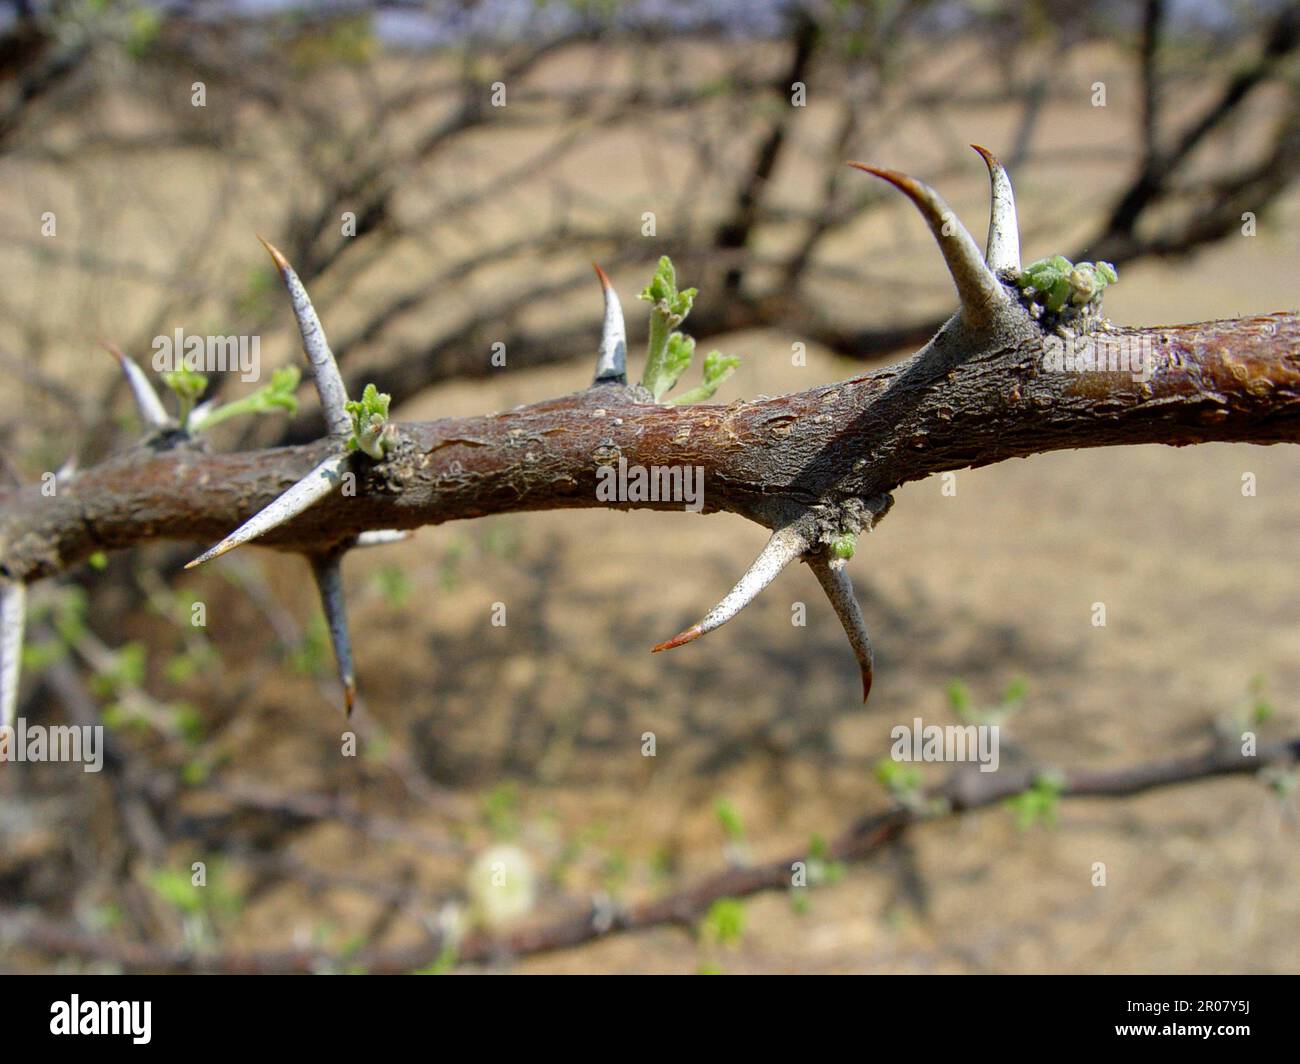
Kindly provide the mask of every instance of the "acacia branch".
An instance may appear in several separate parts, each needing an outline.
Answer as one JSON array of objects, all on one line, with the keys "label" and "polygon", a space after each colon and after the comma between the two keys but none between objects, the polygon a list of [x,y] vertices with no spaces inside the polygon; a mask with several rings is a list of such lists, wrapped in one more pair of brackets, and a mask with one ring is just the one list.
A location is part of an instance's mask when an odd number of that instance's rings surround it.
[{"label": "acacia branch", "polygon": [[[335,493],[260,539],[264,545],[313,554],[367,531],[410,528],[496,513],[588,507],[681,509],[680,502],[602,503],[596,498],[597,468],[622,456],[631,465],[704,467],[704,511],[732,511],[774,528],[783,512],[811,505],[840,506],[933,474],[1064,449],[1149,443],[1300,442],[1300,314],[1278,314],[1164,328],[1109,329],[1106,338],[1148,344],[1154,369],[1148,382],[1133,381],[1127,373],[1044,372],[1042,337],[1031,332],[990,345],[962,344],[948,332],[909,360],[859,377],[780,397],[734,404],[669,407],[650,403],[633,388],[607,384],[497,414],[397,425],[399,444],[388,460],[361,468],[355,498]],[[47,498],[36,485],[0,490],[0,576],[27,581],[60,573],[101,549],[119,549],[161,539],[218,540],[274,500],[334,451],[329,440],[302,446],[217,455],[186,443],[166,451],[144,446],[79,472],[63,491]]]},{"label": "acacia branch", "polygon": [[[197,563],[251,540],[313,558],[321,575],[320,559],[335,559],[363,536],[497,513],[587,507],[679,509],[683,502],[662,498],[612,502],[597,488],[609,467],[692,468],[702,472],[704,512],[734,512],[775,531],[770,546],[715,611],[657,649],[680,646],[730,619],[793,559],[840,568],[858,536],[889,510],[894,488],[932,474],[1063,449],[1147,443],[1178,445],[1211,441],[1300,442],[1300,315],[1289,313],[1192,325],[1129,330],[1100,319],[1094,270],[1071,267],[1063,304],[1035,300],[1036,264],[1020,273],[1014,196],[1006,172],[988,150],[979,149],[990,169],[993,196],[987,259],[935,190],[900,173],[858,166],[901,189],[918,208],[939,244],[962,305],[936,336],[909,360],[851,380],[728,406],[658,404],[644,387],[625,384],[626,333],[616,295],[602,273],[607,309],[596,382],[582,392],[492,415],[406,424],[389,423],[387,399],[368,386],[361,402],[349,403],[318,317],[296,275],[281,256],[276,260],[288,288],[333,434],[313,445],[213,455],[180,424],[160,426],[141,447],[48,485],[0,491],[0,589],[5,599],[4,647],[21,642],[22,585],[66,569],[93,553],[161,539],[220,540]],[[846,582],[823,579],[870,688],[870,646]],[[351,656],[340,596],[322,588],[345,690],[351,706]],[[17,673],[4,652],[0,705],[12,707]],[[1077,371],[1072,359],[1086,351],[1096,368]]]}]

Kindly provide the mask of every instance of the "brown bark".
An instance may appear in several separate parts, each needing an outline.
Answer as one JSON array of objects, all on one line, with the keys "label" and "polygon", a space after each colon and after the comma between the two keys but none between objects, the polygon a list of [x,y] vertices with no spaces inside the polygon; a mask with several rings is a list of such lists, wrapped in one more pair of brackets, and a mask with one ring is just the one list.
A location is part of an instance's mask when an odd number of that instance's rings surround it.
[{"label": "brown bark", "polygon": [[[1152,374],[1144,381],[1127,372],[1073,372],[1045,368],[1044,334],[1027,318],[993,338],[971,339],[956,318],[925,349],[904,362],[855,378],[772,399],[670,408],[652,404],[637,390],[608,384],[498,414],[401,425],[397,451],[381,464],[356,457],[357,491],[352,498],[338,491],[261,539],[268,546],[317,554],[365,530],[414,527],[502,512],[600,506],[676,509],[680,502],[604,503],[596,498],[597,468],[622,458],[630,465],[703,467],[705,512],[733,511],[772,528],[810,508],[835,526],[862,501],[935,473],[1062,449],[1149,443],[1180,445],[1211,441],[1300,442],[1300,314],[1279,313],[1258,317],[1153,329],[1100,328],[1094,341],[1149,345]],[[308,472],[338,441],[321,440],[308,446],[216,455],[188,443],[137,448],[62,482],[51,498],[35,486],[0,493],[0,576],[28,580],[57,573],[101,549],[118,549],[157,539],[218,540]]]}]

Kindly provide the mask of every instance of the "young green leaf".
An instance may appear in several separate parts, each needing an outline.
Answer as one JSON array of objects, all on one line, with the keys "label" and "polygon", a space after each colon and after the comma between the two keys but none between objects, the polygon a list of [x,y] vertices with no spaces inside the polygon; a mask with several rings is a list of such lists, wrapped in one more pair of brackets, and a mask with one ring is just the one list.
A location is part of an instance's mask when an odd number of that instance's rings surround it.
[{"label": "young green leaf", "polygon": [[391,443],[391,433],[388,421],[388,414],[391,397],[388,393],[379,393],[375,384],[366,384],[361,400],[346,402],[346,411],[351,417],[353,431],[347,445],[349,450],[361,450],[376,460],[382,459]]},{"label": "young green leaf", "polygon": [[691,310],[697,290],[693,288],[677,291],[675,270],[669,258],[663,255],[651,280],[638,297],[652,304],[646,363],[641,382],[657,400],[670,389],[684,370],[684,366],[674,372],[672,367],[680,362],[683,351],[683,340],[673,341],[674,331],[685,319]]},{"label": "young green leaf", "polygon": [[161,374],[164,383],[179,399],[179,421],[182,426],[186,425],[189,414],[197,400],[202,397],[208,386],[208,380],[202,375],[185,367],[172,371],[166,371]]},{"label": "young green leaf", "polygon": [[221,422],[237,416],[272,413],[282,410],[290,414],[296,413],[298,405],[295,392],[302,376],[296,365],[273,370],[271,383],[242,398],[220,406],[210,411],[191,428],[195,431],[204,431]]},{"label": "young green leaf", "polygon": [[679,396],[668,401],[673,405],[683,405],[706,401],[715,394],[719,386],[733,374],[740,363],[739,356],[727,356],[714,349],[706,355],[702,370],[703,379],[702,383]]},{"label": "young green leaf", "polygon": [[679,332],[674,332],[669,337],[660,380],[664,391],[670,390],[690,366],[695,351],[695,339]]},{"label": "young green leaf", "polygon": [[840,560],[847,560],[852,558],[855,552],[856,538],[852,533],[841,533],[830,542],[830,552],[833,558]]}]

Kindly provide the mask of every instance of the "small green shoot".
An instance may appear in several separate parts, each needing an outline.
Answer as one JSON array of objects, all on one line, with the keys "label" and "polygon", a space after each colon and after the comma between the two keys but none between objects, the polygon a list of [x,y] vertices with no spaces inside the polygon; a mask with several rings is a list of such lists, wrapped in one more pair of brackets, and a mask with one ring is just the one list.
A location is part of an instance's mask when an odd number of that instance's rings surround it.
[{"label": "small green shoot", "polygon": [[693,288],[678,291],[675,270],[670,259],[666,255],[660,259],[654,275],[639,297],[652,305],[646,363],[641,382],[657,402],[664,401],[673,405],[682,405],[706,401],[714,395],[720,385],[733,374],[740,361],[736,356],[726,356],[713,350],[704,358],[701,383],[671,400],[664,399],[690,367],[694,357],[696,343],[693,338],[676,330],[688,316],[698,291]]},{"label": "small green shoot", "polygon": [[745,841],[745,832],[742,820],[738,812],[729,800],[725,798],[720,798],[715,801],[714,808],[715,815],[729,842],[740,844]]},{"label": "small green shoot", "polygon": [[1118,277],[1114,266],[1106,261],[1072,263],[1062,255],[1056,255],[1028,264],[1022,271],[1017,281],[1023,298],[1040,305],[1055,315],[1068,307],[1081,308],[1100,303],[1105,288],[1118,282]]},{"label": "small green shoot", "polygon": [[685,405],[709,400],[716,392],[719,386],[729,378],[740,365],[740,357],[725,355],[716,350],[711,350],[705,357],[702,370],[703,383],[668,401],[673,405]]},{"label": "small green shoot", "polygon": [[182,366],[176,370],[163,372],[161,376],[164,383],[178,398],[179,406],[178,421],[182,427],[188,427],[188,419],[192,409],[205,392],[208,386],[207,378],[193,370]]},{"label": "small green shoot", "polygon": [[722,946],[737,946],[743,937],[745,926],[745,914],[743,902],[732,898],[722,898],[713,902],[702,921],[701,935],[706,941]]},{"label": "small green shoot", "polygon": [[680,292],[677,288],[675,270],[668,256],[662,256],[650,282],[638,297],[652,304],[646,363],[641,382],[658,401],[674,386],[678,378],[689,364],[690,354],[686,353],[686,364],[681,366],[682,346],[679,342],[675,347],[670,342],[674,331],[685,319],[691,310],[697,291],[693,287]]},{"label": "small green shoot", "polygon": [[393,441],[388,415],[391,396],[386,393],[379,393],[375,384],[366,384],[361,401],[347,401],[346,409],[352,419],[353,433],[347,444],[349,450],[361,450],[373,459],[382,460]]},{"label": "small green shoot", "polygon": [[237,416],[267,414],[284,411],[291,415],[297,412],[298,405],[295,393],[301,378],[300,370],[295,365],[273,370],[271,382],[242,398],[216,407],[190,428],[197,432],[205,431],[224,421]]},{"label": "small green shoot", "polygon": [[1065,786],[1065,780],[1057,774],[1046,772],[1036,775],[1030,788],[1005,800],[1005,806],[1014,813],[1018,829],[1025,830],[1038,823],[1051,828],[1056,822],[1060,796]]},{"label": "small green shoot", "polygon": [[852,533],[845,532],[834,537],[831,541],[829,547],[832,558],[839,560],[847,560],[852,558],[855,552],[856,538]]},{"label": "small green shoot", "polygon": [[874,772],[876,780],[884,786],[891,796],[900,801],[912,798],[920,794],[922,778],[919,768],[912,764],[896,761],[891,758],[882,758],[875,763]]}]

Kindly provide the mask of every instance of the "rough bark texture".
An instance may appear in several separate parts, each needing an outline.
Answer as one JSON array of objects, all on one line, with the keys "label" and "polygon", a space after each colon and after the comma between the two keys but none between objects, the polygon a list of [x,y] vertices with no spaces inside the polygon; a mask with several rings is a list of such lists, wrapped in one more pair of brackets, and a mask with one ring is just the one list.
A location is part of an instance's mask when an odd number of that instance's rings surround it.
[{"label": "rough bark texture", "polygon": [[[1149,345],[1151,373],[1081,372],[1045,368],[1044,331],[1027,317],[976,343],[956,317],[921,351],[904,362],[856,378],[785,396],[722,405],[657,406],[637,389],[609,384],[493,415],[400,425],[400,446],[381,464],[356,456],[356,494],[335,493],[259,541],[265,545],[316,554],[367,530],[414,527],[502,512],[600,506],[678,509],[680,502],[606,503],[596,499],[597,470],[601,464],[703,467],[705,512],[735,512],[773,528],[810,509],[830,528],[861,528],[872,498],[931,474],[1055,450],[1139,443],[1182,445],[1210,441],[1300,442],[1300,314],[1282,314],[1155,329],[1098,328],[1094,341]],[[101,549],[117,549],[157,539],[216,540],[269,503],[339,445],[329,439],[306,446],[217,455],[189,442],[158,440],[60,482],[53,497],[32,486],[0,493],[0,576],[27,581],[59,572]]]}]

